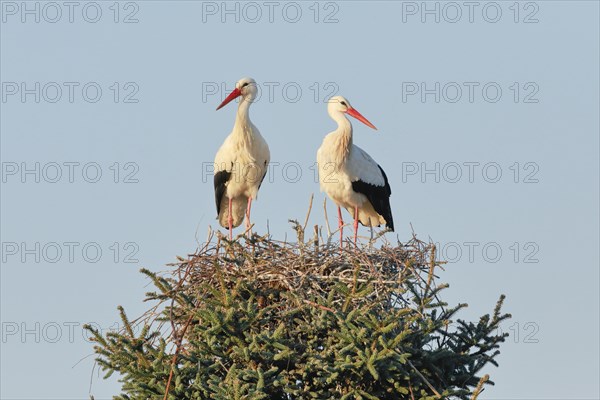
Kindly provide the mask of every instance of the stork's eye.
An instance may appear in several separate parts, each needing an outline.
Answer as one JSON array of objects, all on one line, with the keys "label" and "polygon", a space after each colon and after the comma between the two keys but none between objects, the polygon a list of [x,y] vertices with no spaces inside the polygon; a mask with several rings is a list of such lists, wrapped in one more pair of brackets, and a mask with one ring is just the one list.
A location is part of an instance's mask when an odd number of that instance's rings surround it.
[{"label": "stork's eye", "polygon": [[246,87],[249,83],[247,82],[243,84],[242,87]]},{"label": "stork's eye", "polygon": [[344,101],[342,101],[341,104],[345,106],[347,106],[346,102]]}]

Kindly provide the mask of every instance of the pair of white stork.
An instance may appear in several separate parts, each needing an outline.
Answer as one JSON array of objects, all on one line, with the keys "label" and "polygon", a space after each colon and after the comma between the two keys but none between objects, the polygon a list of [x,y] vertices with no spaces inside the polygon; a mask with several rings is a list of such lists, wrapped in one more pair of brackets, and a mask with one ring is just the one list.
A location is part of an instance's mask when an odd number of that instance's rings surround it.
[{"label": "pair of white stork", "polygon": [[[342,96],[335,96],[328,100],[328,114],[338,125],[337,129],[327,135],[317,153],[320,188],[337,204],[340,245],[343,241],[343,221],[341,207],[346,208],[354,218],[354,243],[356,244],[359,222],[365,226],[372,227],[386,224],[387,229],[394,231],[393,220],[389,200],[391,190],[385,172],[365,151],[353,144],[353,134],[352,125],[346,117],[346,113],[376,130],[375,126],[364,117]],[[236,98],[241,96],[233,129],[216,154],[214,182],[216,205],[219,223],[225,228],[229,228],[229,238],[232,239],[232,229],[240,225],[245,217],[247,230],[250,226],[250,215],[252,200],[257,198],[258,191],[266,174],[270,158],[269,147],[259,131],[249,118],[249,109],[257,94],[257,85],[253,78],[243,78],[236,83],[236,87],[219,106],[217,111]]]}]

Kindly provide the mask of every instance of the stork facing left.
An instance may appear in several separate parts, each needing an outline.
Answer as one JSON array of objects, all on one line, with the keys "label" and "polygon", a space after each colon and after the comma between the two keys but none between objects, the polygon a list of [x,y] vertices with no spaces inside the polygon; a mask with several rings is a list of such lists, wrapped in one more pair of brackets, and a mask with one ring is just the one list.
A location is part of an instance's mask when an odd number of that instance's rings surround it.
[{"label": "stork facing left", "polygon": [[214,183],[216,206],[220,225],[229,229],[229,237],[231,241],[233,228],[239,226],[245,218],[247,232],[250,228],[250,215],[252,201],[257,198],[258,191],[266,174],[270,158],[269,147],[257,128],[250,119],[249,108],[256,98],[258,90],[256,82],[253,78],[242,78],[236,84],[235,88],[217,108],[217,111],[236,98],[241,97],[238,107],[232,132],[227,137],[216,154],[214,162],[215,168]]}]

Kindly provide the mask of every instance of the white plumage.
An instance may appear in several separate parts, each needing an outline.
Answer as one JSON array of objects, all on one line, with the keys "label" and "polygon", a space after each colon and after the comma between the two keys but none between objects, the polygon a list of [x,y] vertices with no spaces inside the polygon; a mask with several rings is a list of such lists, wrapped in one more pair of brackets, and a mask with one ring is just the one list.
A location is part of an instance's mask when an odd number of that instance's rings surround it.
[{"label": "white plumage", "polygon": [[341,242],[343,238],[343,222],[340,207],[346,208],[354,217],[354,240],[356,244],[358,223],[371,227],[384,224],[393,231],[393,220],[389,200],[391,190],[383,169],[364,150],[353,144],[352,125],[344,114],[349,114],[372,128],[377,129],[372,124],[350,105],[347,99],[340,96],[335,96],[328,101],[328,114],[338,123],[338,128],[327,135],[317,153],[317,160],[319,171],[320,188],[338,205],[338,216]]},{"label": "white plumage", "polygon": [[233,129],[216,154],[214,162],[215,168],[214,184],[215,190],[215,197],[219,223],[224,227],[229,229],[230,240],[232,237],[232,228],[240,225],[246,214],[246,228],[250,227],[250,213],[252,200],[257,198],[258,191],[266,173],[270,157],[269,147],[259,131],[249,118],[249,108],[256,96],[257,92],[256,82],[251,78],[243,78],[237,82],[234,90],[217,109],[219,109],[240,95],[242,98],[239,104]]}]

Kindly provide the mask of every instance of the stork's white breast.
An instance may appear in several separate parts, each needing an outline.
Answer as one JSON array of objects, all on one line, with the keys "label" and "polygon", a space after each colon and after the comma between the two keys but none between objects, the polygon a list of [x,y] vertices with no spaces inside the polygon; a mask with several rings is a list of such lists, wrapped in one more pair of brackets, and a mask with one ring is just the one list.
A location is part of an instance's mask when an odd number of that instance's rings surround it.
[{"label": "stork's white breast", "polygon": [[216,155],[214,160],[215,168],[215,173],[224,170],[230,172],[231,176],[227,183],[226,196],[231,198],[243,195],[256,199],[259,187],[263,177],[265,175],[270,159],[270,152],[267,143],[256,129],[252,135],[250,141],[244,139],[240,136],[233,133],[228,136]]}]

